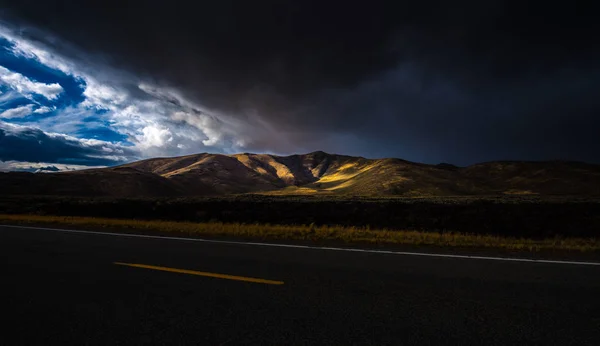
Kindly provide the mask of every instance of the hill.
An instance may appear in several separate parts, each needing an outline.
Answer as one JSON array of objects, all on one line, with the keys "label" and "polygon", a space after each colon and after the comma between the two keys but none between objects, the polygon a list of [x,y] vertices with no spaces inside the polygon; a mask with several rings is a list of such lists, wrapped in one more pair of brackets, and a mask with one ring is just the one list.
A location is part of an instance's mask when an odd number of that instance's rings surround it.
[{"label": "hill", "polygon": [[560,161],[536,162],[504,161],[483,163],[465,167],[459,167],[448,164],[430,165],[411,162],[399,159],[372,159],[324,153],[320,151],[302,155],[280,156],[265,154],[244,154],[226,155],[205,153],[180,157],[147,159],[117,167],[70,172],[52,173],[0,173],[0,182],[3,194],[15,194],[144,197],[239,194],[254,193],[281,195],[307,195],[424,196],[486,195],[520,194],[596,196],[600,195],[600,165]]},{"label": "hill", "polygon": [[143,196],[164,197],[182,195],[183,189],[167,179],[155,174],[142,172],[138,170],[116,167],[117,168],[94,169],[70,172],[50,173],[40,173],[18,172],[0,173],[0,184],[3,195],[50,195],[73,196],[100,196],[123,197]]}]

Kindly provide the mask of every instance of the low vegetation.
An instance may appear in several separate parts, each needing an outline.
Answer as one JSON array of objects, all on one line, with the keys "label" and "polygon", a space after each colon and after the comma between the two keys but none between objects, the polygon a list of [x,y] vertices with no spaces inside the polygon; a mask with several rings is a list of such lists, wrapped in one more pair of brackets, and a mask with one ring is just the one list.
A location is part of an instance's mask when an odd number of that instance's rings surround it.
[{"label": "low vegetation", "polygon": [[557,237],[545,239],[533,239],[447,232],[426,232],[410,230],[392,230],[337,226],[290,225],[254,224],[211,222],[181,222],[149,220],[113,219],[108,218],[35,215],[5,215],[0,215],[0,222],[16,224],[55,225],[125,231],[146,232],[179,236],[201,237],[199,236],[226,237],[265,240],[284,240],[307,241],[316,243],[339,242],[365,244],[433,246],[473,248],[488,248],[537,252],[546,250],[583,252],[600,251],[600,240],[595,238],[565,238]]},{"label": "low vegetation", "polygon": [[578,198],[555,198],[521,195],[486,197],[399,198],[395,197],[379,198],[331,196],[280,196],[240,195],[224,197],[182,198],[80,198],[68,197],[0,196],[0,214],[24,214],[89,217],[155,221],[170,221],[200,223],[255,224],[338,226],[378,229],[407,229],[428,232],[457,232],[466,234],[489,235],[504,237],[543,239],[558,237],[565,238],[591,238],[600,237],[600,199]]}]

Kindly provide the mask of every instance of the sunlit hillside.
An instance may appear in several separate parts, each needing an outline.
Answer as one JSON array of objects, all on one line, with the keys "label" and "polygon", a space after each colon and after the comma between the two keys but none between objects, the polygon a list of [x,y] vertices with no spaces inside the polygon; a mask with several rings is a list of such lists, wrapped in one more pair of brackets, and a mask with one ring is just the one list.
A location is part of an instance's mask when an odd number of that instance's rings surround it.
[{"label": "sunlit hillside", "polygon": [[448,196],[453,195],[516,194],[600,194],[600,166],[573,162],[496,162],[484,163],[462,168],[447,164],[431,165],[416,163],[398,159],[376,159],[330,154],[319,151],[303,155],[282,156],[246,153],[233,155],[203,154],[174,158],[146,160],[125,165],[145,172],[157,174],[199,193],[260,193],[280,195],[335,194],[354,195]]},{"label": "sunlit hillside", "polygon": [[422,197],[426,196],[495,195],[515,194],[520,195],[600,195],[600,166],[574,162],[493,162],[464,167],[457,167],[449,164],[431,165],[416,163],[398,159],[370,159],[316,152],[303,155],[280,156],[265,154],[251,154],[247,153],[231,155],[211,154],[200,154],[181,157],[148,159],[117,167],[73,172],[40,174],[20,173],[10,173],[0,174],[4,194],[19,194],[125,196],[177,196],[257,193],[279,195],[342,195]]}]

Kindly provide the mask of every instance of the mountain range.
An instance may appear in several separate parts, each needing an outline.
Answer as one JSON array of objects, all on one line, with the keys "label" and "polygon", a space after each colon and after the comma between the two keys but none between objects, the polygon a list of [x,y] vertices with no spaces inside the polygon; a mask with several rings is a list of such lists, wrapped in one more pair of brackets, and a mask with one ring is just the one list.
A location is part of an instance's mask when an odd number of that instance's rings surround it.
[{"label": "mountain range", "polygon": [[147,159],[115,167],[66,172],[42,173],[9,172],[0,174],[1,195],[48,195],[136,197],[203,196],[254,193],[277,195],[310,195],[421,196],[502,195],[510,194],[600,196],[600,165],[563,161],[502,161],[481,163],[461,168],[450,164],[429,165],[392,158],[377,159],[331,154],[319,151],[302,155],[280,156],[265,154],[244,154],[226,155],[205,153],[180,157]]}]

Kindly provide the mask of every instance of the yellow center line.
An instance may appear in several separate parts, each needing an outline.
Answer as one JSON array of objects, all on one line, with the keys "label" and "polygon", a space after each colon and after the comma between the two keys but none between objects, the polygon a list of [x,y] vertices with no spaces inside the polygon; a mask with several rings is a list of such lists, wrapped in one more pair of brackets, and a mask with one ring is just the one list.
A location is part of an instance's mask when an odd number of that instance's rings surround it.
[{"label": "yellow center line", "polygon": [[165,267],[149,265],[141,264],[114,262],[115,265],[125,266],[148,269],[177,273],[193,275],[209,277],[232,280],[249,282],[266,284],[275,285],[282,285],[285,283],[282,281],[277,281],[257,278],[238,276],[223,274],[197,271]]}]

